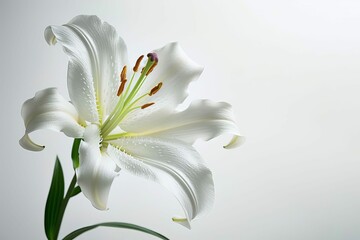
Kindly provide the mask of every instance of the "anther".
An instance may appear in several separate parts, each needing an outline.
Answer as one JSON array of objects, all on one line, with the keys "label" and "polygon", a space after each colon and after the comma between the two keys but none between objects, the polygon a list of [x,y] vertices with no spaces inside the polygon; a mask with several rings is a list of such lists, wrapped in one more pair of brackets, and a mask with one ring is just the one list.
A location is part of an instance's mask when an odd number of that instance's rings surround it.
[{"label": "anther", "polygon": [[156,61],[150,68],[146,74],[146,76],[147,76],[151,73],[158,63],[158,61]]},{"label": "anther", "polygon": [[141,109],[144,109],[149,107],[153,105],[154,103],[155,105],[155,102],[151,102],[152,103],[143,104],[145,105],[141,106]]},{"label": "anther", "polygon": [[137,72],[140,64],[144,56],[145,55],[141,55],[137,60],[135,66],[133,67],[133,71],[136,72]]},{"label": "anther", "polygon": [[127,81],[126,79],[125,79],[121,81],[121,84],[118,90],[117,95],[118,96],[120,96],[124,90],[125,86],[125,85]]},{"label": "anther", "polygon": [[122,70],[120,75],[121,81],[122,83],[125,79],[126,82],[126,76],[127,66],[125,65]]},{"label": "anther", "polygon": [[158,92],[161,88],[162,86],[162,82],[158,83],[158,85],[151,89],[150,94],[149,92],[149,96],[151,96]]}]

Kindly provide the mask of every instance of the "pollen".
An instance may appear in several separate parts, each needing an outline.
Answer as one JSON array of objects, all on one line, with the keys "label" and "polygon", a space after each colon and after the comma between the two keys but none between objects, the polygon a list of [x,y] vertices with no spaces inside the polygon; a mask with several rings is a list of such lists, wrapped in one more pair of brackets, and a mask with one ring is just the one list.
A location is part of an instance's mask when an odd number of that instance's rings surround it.
[{"label": "pollen", "polygon": [[155,104],[155,102],[150,102],[152,103],[143,104],[145,105],[141,106],[141,109],[144,109],[149,107]]},{"label": "pollen", "polygon": [[126,81],[126,78],[127,66],[125,65],[122,70],[120,76],[121,82]]},{"label": "pollen", "polygon": [[163,84],[161,81],[159,84],[158,82],[158,85],[151,89],[150,94],[149,92],[149,96],[151,96],[157,93],[161,88]]},{"label": "pollen", "polygon": [[117,95],[118,96],[120,96],[124,90],[125,86],[125,85],[127,81],[126,79],[125,79],[121,81],[121,84],[118,90]]},{"label": "pollen", "polygon": [[155,61],[154,63],[150,68],[146,74],[147,77],[154,69],[157,65],[158,63],[158,61]]},{"label": "pollen", "polygon": [[144,57],[144,55],[141,55],[137,60],[134,67],[133,66],[133,71],[136,72],[138,71],[139,67],[141,62]]}]

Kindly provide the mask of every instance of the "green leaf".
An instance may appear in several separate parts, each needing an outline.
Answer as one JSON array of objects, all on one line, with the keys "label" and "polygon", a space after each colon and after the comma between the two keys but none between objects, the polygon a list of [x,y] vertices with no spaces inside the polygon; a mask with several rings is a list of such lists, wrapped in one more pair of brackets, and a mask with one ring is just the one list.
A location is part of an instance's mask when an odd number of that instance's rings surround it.
[{"label": "green leaf", "polygon": [[81,140],[80,138],[75,138],[73,144],[72,149],[71,156],[73,163],[73,168],[75,169],[79,167],[79,148]]},{"label": "green leaf", "polygon": [[80,192],[81,194],[81,188],[78,186],[74,188],[72,192],[71,197],[73,197],[79,194]]},{"label": "green leaf", "polygon": [[49,240],[56,239],[58,234],[57,225],[58,218],[61,204],[63,200],[64,194],[64,179],[63,172],[60,161],[57,156],[54,169],[52,180],[47,199],[45,209],[44,223],[45,231],[46,235]]},{"label": "green leaf", "polygon": [[106,223],[101,223],[81,228],[74,231],[62,239],[65,240],[71,240],[75,238],[85,232],[101,226],[104,227],[109,227],[122,228],[135,230],[150,234],[164,240],[169,240],[168,238],[156,232],[151,230],[134,224],[119,222],[104,222]]}]

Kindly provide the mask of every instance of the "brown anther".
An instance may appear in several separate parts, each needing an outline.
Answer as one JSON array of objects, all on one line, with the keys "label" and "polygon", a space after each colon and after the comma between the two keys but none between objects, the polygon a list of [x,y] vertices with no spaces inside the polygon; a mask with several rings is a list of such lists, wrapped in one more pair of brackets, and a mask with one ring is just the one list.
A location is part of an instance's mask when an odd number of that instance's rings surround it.
[{"label": "brown anther", "polygon": [[150,73],[151,73],[158,63],[159,62],[154,62],[154,63],[150,68],[146,74],[147,77]]},{"label": "brown anther", "polygon": [[152,102],[151,103],[143,104],[145,105],[141,106],[141,109],[144,109],[153,105],[154,104],[156,103]]},{"label": "brown anther", "polygon": [[135,66],[133,67],[133,71],[136,72],[138,71],[139,66],[141,62],[144,57],[144,55],[141,55],[137,60]]},{"label": "brown anther", "polygon": [[120,77],[122,83],[125,79],[126,81],[126,78],[127,66],[125,65],[122,70],[120,76]]},{"label": "brown anther", "polygon": [[121,80],[121,84],[118,90],[117,95],[118,96],[120,96],[124,90],[125,86],[125,85],[127,81],[125,78],[122,82]]},{"label": "brown anther", "polygon": [[158,92],[161,88],[162,86],[162,82],[158,83],[158,85],[151,89],[150,94],[149,92],[149,96],[151,96]]}]

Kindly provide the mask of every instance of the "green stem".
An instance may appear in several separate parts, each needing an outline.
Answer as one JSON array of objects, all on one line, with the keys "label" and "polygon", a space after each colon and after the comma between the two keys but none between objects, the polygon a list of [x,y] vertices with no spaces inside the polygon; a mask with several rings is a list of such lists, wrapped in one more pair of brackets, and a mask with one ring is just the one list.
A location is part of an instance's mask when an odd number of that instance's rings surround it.
[{"label": "green stem", "polygon": [[56,231],[55,235],[55,239],[59,238],[58,237],[59,232],[61,227],[61,225],[66,208],[70,198],[72,197],[73,191],[75,187],[77,181],[76,174],[77,173],[75,173],[69,186],[66,194],[64,199],[63,199],[62,203],[60,207],[58,220],[57,223]]},{"label": "green stem", "polygon": [[110,227],[128,229],[136,230],[142,232],[152,235],[164,240],[169,240],[169,238],[165,237],[165,236],[147,228],[137,225],[128,223],[120,222],[103,222],[105,223],[101,223],[88,226],[78,229],[67,235],[67,236],[62,239],[65,240],[72,240],[78,236],[90,230],[94,229],[98,227]]}]

